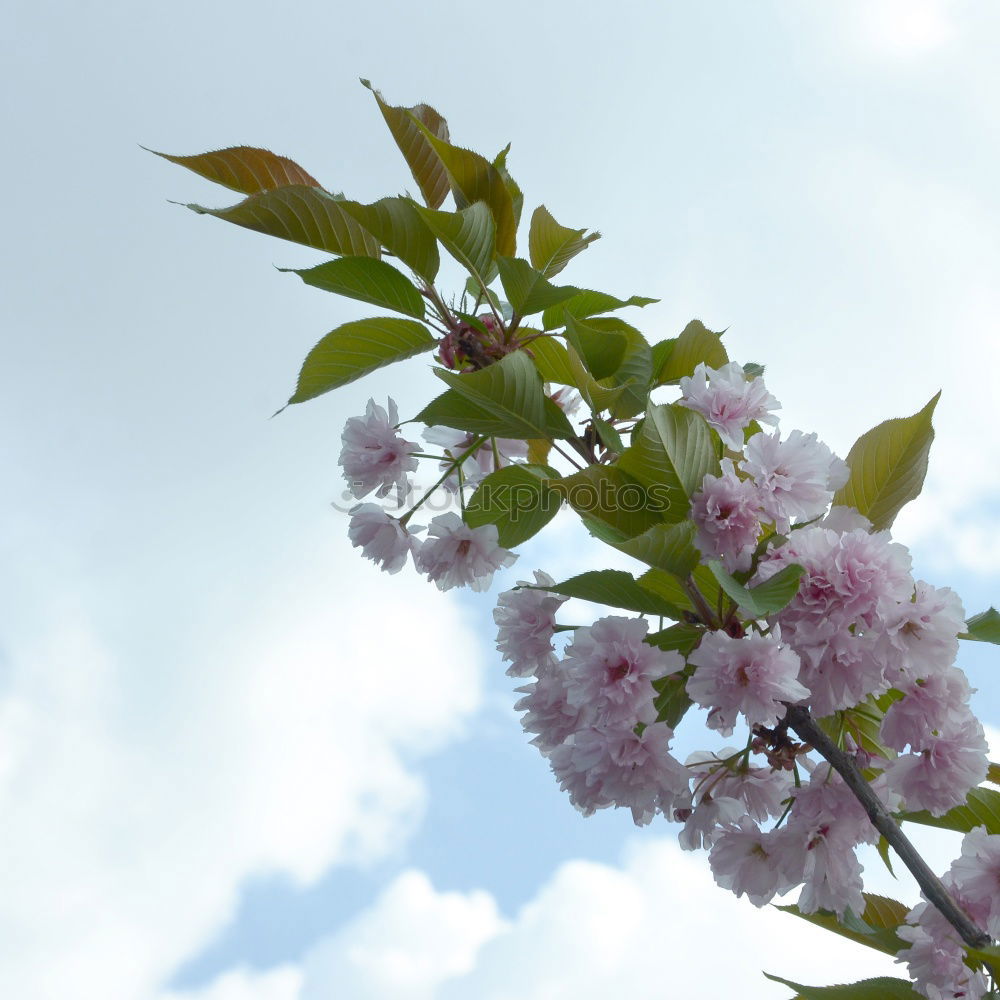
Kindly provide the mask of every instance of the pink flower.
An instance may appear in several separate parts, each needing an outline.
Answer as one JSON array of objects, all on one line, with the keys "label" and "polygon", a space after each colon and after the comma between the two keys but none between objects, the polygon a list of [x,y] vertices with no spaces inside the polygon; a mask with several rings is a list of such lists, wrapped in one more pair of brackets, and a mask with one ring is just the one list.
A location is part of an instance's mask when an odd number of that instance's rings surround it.
[{"label": "pink flower", "polygon": [[572,803],[585,815],[610,806],[630,808],[636,825],[647,825],[658,811],[669,816],[676,800],[686,798],[688,791],[688,775],[686,770],[669,752],[669,742],[674,733],[663,722],[645,726],[640,734],[625,726],[589,727],[580,730],[551,752],[550,762],[561,788],[569,793]]},{"label": "pink flower", "polygon": [[730,458],[722,461],[722,476],[705,475],[700,491],[694,494],[691,503],[691,517],[698,528],[694,543],[705,558],[720,558],[728,571],[733,572],[749,569],[760,531],[761,499],[756,487],[751,481],[739,479]]},{"label": "pink flower", "polygon": [[[987,991],[987,982],[982,972],[975,972],[965,964],[965,947],[957,933],[935,907],[924,901],[907,914],[907,923],[898,928],[897,933],[900,938],[911,943],[910,948],[899,951],[896,961],[907,963],[909,975],[915,980],[915,989],[930,1000],[979,1000]],[[948,888],[952,888],[946,875],[943,880]]]},{"label": "pink flower", "polygon": [[956,658],[959,646],[958,634],[965,631],[965,613],[961,601],[955,593],[948,588],[935,588],[923,581],[917,581],[912,599],[902,600],[886,617],[885,631],[891,645],[903,655],[905,671],[911,676],[923,678],[947,668]]},{"label": "pink flower", "polygon": [[853,849],[827,836],[824,830],[819,830],[806,845],[806,861],[802,890],[797,905],[802,912],[807,914],[822,910],[831,910],[841,918],[849,908],[857,915],[863,913],[865,906],[863,895],[862,867]]},{"label": "pink flower", "polygon": [[885,746],[901,751],[909,744],[918,750],[934,733],[949,733],[959,731],[970,717],[968,700],[972,692],[964,672],[954,666],[922,678],[900,684],[904,697],[890,705],[881,724],[880,737]]},{"label": "pink flower", "polygon": [[871,531],[872,525],[869,520],[852,507],[840,505],[831,506],[829,513],[816,525],[842,534],[851,531],[858,530]]},{"label": "pink flower", "polygon": [[743,448],[745,428],[752,422],[776,424],[777,420],[770,411],[780,408],[780,404],[767,390],[761,378],[747,378],[741,366],[732,361],[719,369],[710,369],[703,362],[695,368],[693,375],[680,379],[681,399],[679,403],[700,413],[719,434],[725,444],[735,452]]},{"label": "pink flower", "polygon": [[498,546],[498,531],[496,525],[488,524],[473,528],[465,524],[457,514],[449,512],[435,517],[428,528],[428,537],[414,557],[419,572],[426,574],[443,592],[456,586],[468,586],[475,591],[488,590],[496,570],[510,566],[518,556]]},{"label": "pink flower", "polygon": [[978,721],[970,714],[963,726],[953,733],[935,737],[928,735],[922,742],[922,748],[919,752],[900,756],[888,764],[884,773],[891,787],[901,795],[909,810],[925,809],[935,816],[943,816],[948,810],[964,803],[969,791],[986,778],[988,762],[986,755],[987,747],[982,728]]},{"label": "pink flower", "polygon": [[[844,781],[825,761],[815,767],[808,783],[793,791],[794,799],[788,827],[799,830],[806,843],[818,834],[846,848],[851,848],[860,843],[877,843],[878,835],[864,808]],[[888,808],[897,804],[883,781],[872,782],[873,789]]]},{"label": "pink flower", "polygon": [[762,432],[752,436],[745,446],[746,457],[740,464],[741,469],[751,477],[761,493],[763,507],[779,532],[788,532],[791,519],[811,520],[824,512],[836,490],[847,481],[849,470],[845,463],[834,455],[826,445],[819,441],[815,433],[806,434],[795,429],[783,443],[777,430],[768,435]]},{"label": "pink flower", "polygon": [[364,417],[351,417],[346,423],[342,437],[343,447],[339,460],[353,497],[361,498],[377,488],[377,496],[386,497],[394,486],[400,498],[407,490],[406,473],[417,470],[418,462],[412,453],[419,450],[418,446],[404,439],[397,433],[398,413],[395,402],[390,397],[387,411],[370,399]]},{"label": "pink flower", "polygon": [[952,883],[970,912],[993,938],[1000,938],[1000,835],[990,835],[984,825],[967,833],[963,840],[960,857],[952,864],[950,872]]},{"label": "pink flower", "polygon": [[558,663],[544,667],[539,671],[535,681],[515,690],[524,695],[514,706],[516,711],[523,713],[522,724],[525,731],[536,735],[532,742],[543,755],[548,755],[581,727],[585,712],[578,706],[571,705],[567,698],[567,683],[564,673]]},{"label": "pink flower", "polygon": [[[523,677],[532,675],[544,667],[556,663],[552,641],[555,625],[555,614],[566,598],[542,590],[530,589],[528,581],[517,581],[519,589],[504,592],[499,596],[493,619],[498,626],[497,648],[511,664],[507,671],[508,676]],[[542,571],[535,571],[535,586],[552,586],[555,581]]]},{"label": "pink flower", "polygon": [[683,669],[684,659],[675,651],[662,651],[643,642],[649,626],[645,619],[608,615],[591,626],[577,629],[571,644],[566,647],[564,665],[568,680],[570,702],[592,711],[597,724],[619,721],[630,726],[638,722],[652,722],[655,718],[653,680]]},{"label": "pink flower", "polygon": [[870,694],[877,696],[885,692],[890,685],[885,676],[885,664],[876,641],[870,636],[843,631],[832,636],[822,645],[809,645],[801,649],[803,665],[800,678],[811,690],[810,707],[817,718],[860,704]]},{"label": "pink flower", "polygon": [[411,552],[415,552],[419,546],[419,542],[397,519],[390,516],[375,504],[367,503],[356,506],[352,511],[348,534],[353,547],[361,547],[361,554],[372,561],[385,571],[394,574],[403,568]]},{"label": "pink flower", "polygon": [[741,638],[733,638],[721,631],[706,633],[697,649],[688,656],[688,662],[697,668],[686,684],[686,690],[693,700],[710,710],[708,726],[730,736],[738,714],[742,713],[750,725],[774,726],[785,714],[786,703],[798,703],[809,696],[809,690],[798,682],[799,658],[791,648],[780,642],[780,633],[764,636],[751,634]]},{"label": "pink flower", "polygon": [[797,880],[789,877],[785,867],[779,839],[774,832],[763,833],[749,817],[743,817],[738,824],[723,832],[717,837],[709,855],[709,863],[716,882],[722,887],[733,891],[738,897],[746,894],[751,903],[759,907],[766,905],[777,895],[786,892],[797,884]]}]

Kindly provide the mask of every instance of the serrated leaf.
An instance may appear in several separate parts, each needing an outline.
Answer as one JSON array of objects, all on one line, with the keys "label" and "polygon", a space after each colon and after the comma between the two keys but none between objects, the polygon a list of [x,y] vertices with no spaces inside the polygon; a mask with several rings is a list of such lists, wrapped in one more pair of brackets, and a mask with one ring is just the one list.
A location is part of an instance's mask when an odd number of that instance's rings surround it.
[{"label": "serrated leaf", "polygon": [[699,562],[700,554],[694,546],[695,524],[689,520],[674,524],[655,524],[641,534],[617,545],[621,551],[649,565],[666,571],[680,578],[686,578]]},{"label": "serrated leaf", "polygon": [[393,254],[420,276],[432,284],[441,265],[436,238],[409,199],[398,198],[384,198],[367,206],[349,200],[341,203],[343,210],[357,220],[386,250]]},{"label": "serrated leaf", "polygon": [[971,617],[966,623],[967,631],[959,635],[960,638],[995,644],[1000,644],[1000,614],[992,605],[989,609]]},{"label": "serrated leaf", "polygon": [[554,427],[559,429],[555,436],[566,437],[573,435],[572,428],[562,411],[544,395],[542,380],[531,359],[521,350],[507,355],[498,362],[479,371],[461,375],[436,369],[436,374],[453,389],[474,403],[500,418],[517,431],[508,436],[526,439],[548,438],[553,436]]},{"label": "serrated leaf", "polygon": [[863,893],[865,908],[858,924],[858,919],[839,921],[835,914],[825,911],[803,914],[796,905],[776,905],[777,909],[805,920],[815,925],[893,957],[905,946],[895,930],[904,923],[909,908],[901,902],[875,894]]},{"label": "serrated leaf", "polygon": [[877,845],[877,853],[888,871],[895,878],[896,876],[894,871],[890,853],[890,846],[886,838],[880,835]]},{"label": "serrated leaf", "polygon": [[1000,765],[991,761],[988,765],[987,780],[988,781],[993,784],[1000,785]]},{"label": "serrated leaf", "polygon": [[595,318],[590,321],[590,326],[604,332],[615,332],[625,337],[626,347],[621,364],[611,377],[615,384],[622,387],[621,397],[610,406],[614,417],[625,418],[633,416],[646,408],[652,372],[651,349],[644,336],[636,329],[616,318]]},{"label": "serrated leaf", "polygon": [[615,385],[611,377],[599,381],[590,374],[574,347],[570,345],[566,350],[567,361],[573,378],[572,384],[578,389],[583,399],[594,414],[613,407],[625,390],[625,386]]},{"label": "serrated leaf", "polygon": [[[656,693],[653,701],[657,722],[664,722],[672,729],[676,728],[693,703],[686,690],[686,684],[693,672],[693,667],[686,666],[681,670],[653,681],[652,685]],[[701,630],[689,625],[677,625],[648,637],[645,641],[659,649],[680,651],[680,646],[672,644],[679,641],[685,648],[684,653],[690,652],[701,637]],[[661,644],[657,639],[661,640],[670,633],[674,633],[669,644]]]},{"label": "serrated leaf", "polygon": [[544,381],[569,386],[576,386],[575,376],[570,364],[567,349],[562,343],[553,336],[542,336],[526,345],[525,349],[533,355],[537,369]]},{"label": "serrated leaf", "polygon": [[679,522],[685,519],[690,508],[690,495],[701,486],[705,474],[718,474],[719,466],[711,431],[702,417],[693,411],[676,405],[650,405],[639,434],[633,433],[632,444],[618,460],[617,465],[631,476],[662,494],[665,521]]},{"label": "serrated leaf", "polygon": [[380,258],[379,242],[345,211],[341,201],[321,189],[299,185],[280,188],[251,195],[237,205],[221,209],[210,209],[194,204],[185,206],[197,213],[209,215],[254,231],[284,239],[334,254]]},{"label": "serrated leaf", "polygon": [[449,253],[476,278],[483,287],[488,286],[494,265],[495,245],[495,226],[488,207],[482,201],[456,212],[442,212],[414,205],[419,214],[433,234],[439,239]]},{"label": "serrated leaf", "polygon": [[610,423],[596,416],[592,416],[592,423],[599,440],[605,449],[619,455],[625,450],[625,445],[617,429]]},{"label": "serrated leaf", "polygon": [[672,574],[662,569],[654,568],[649,570],[638,578],[639,585],[654,592],[678,612],[670,616],[677,620],[683,619],[685,612],[690,613],[694,611],[694,605],[685,589],[681,580]]},{"label": "serrated leaf", "polygon": [[1000,792],[986,788],[973,788],[969,793],[964,804],[956,807],[939,817],[934,817],[925,811],[901,813],[901,817],[905,820],[927,826],[967,833],[979,826],[985,826],[989,834],[1000,834]]},{"label": "serrated leaf", "polygon": [[515,224],[515,230],[519,227],[522,213],[524,198],[523,193],[517,183],[510,174],[506,165],[506,157],[510,150],[510,143],[494,158],[493,164],[499,173],[511,197]]},{"label": "serrated leaf", "polygon": [[614,466],[591,465],[582,470],[551,484],[581,516],[598,520],[609,526],[622,538],[630,538],[640,534],[660,520],[655,494]]},{"label": "serrated leaf", "polygon": [[326,291],[363,301],[394,310],[419,319],[424,318],[424,301],[419,292],[407,278],[386,262],[367,257],[344,257],[307,269],[278,269],[299,275],[305,283]]},{"label": "serrated leaf", "polygon": [[912,987],[909,981],[891,977],[881,977],[865,980],[851,984],[815,987],[802,985],[764,972],[767,978],[797,991],[797,996],[791,1000],[923,1000]]},{"label": "serrated leaf", "polygon": [[599,570],[584,573],[552,586],[532,588],[545,590],[559,594],[613,607],[654,615],[665,614],[664,603],[654,594],[638,585],[630,573],[617,570]]},{"label": "serrated leaf", "polygon": [[634,295],[626,299],[621,299],[607,293],[582,288],[577,295],[563,303],[551,307],[543,313],[543,328],[547,330],[554,329],[565,325],[567,315],[580,320],[626,307],[641,307],[661,301],[654,298]]},{"label": "serrated leaf", "polygon": [[435,109],[425,104],[418,104],[412,107],[391,106],[386,103],[379,92],[366,80],[361,80],[362,84],[372,91],[385,120],[419,187],[427,205],[435,209],[441,206],[449,190],[449,180],[447,170],[427,138],[428,133],[442,140],[447,141],[449,137],[447,122]]},{"label": "serrated leaf", "polygon": [[532,265],[546,277],[552,277],[561,271],[572,258],[584,250],[591,243],[600,238],[600,233],[595,232],[588,235],[586,229],[575,230],[564,227],[557,223],[544,205],[540,205],[535,209],[531,219],[529,231],[529,255]]},{"label": "serrated leaf", "polygon": [[497,168],[481,155],[470,150],[459,147],[435,135],[420,123],[425,137],[447,172],[457,209],[462,209],[481,202],[487,205],[495,224],[497,253],[512,258],[516,249],[516,221],[511,193]]},{"label": "serrated leaf", "polygon": [[[449,389],[426,405],[415,419],[431,426],[445,426],[475,434],[511,438],[520,438],[525,428],[521,419],[511,420],[476,403],[453,389]],[[544,410],[547,422],[546,428],[550,438],[566,437],[563,425],[564,416],[550,399],[546,399]],[[529,438],[529,445],[536,443],[536,450],[531,453],[531,464],[545,464],[547,454],[537,449],[543,444],[549,447],[550,441],[543,439]]]},{"label": "serrated leaf", "polygon": [[621,366],[628,343],[623,334],[618,331],[606,331],[582,322],[572,317],[567,317],[566,340],[570,344],[595,380],[600,380],[613,375]]},{"label": "serrated leaf", "polygon": [[922,410],[912,416],[885,421],[862,435],[852,447],[846,460],[851,471],[849,481],[834,495],[833,504],[853,507],[870,520],[875,531],[890,528],[898,511],[921,492],[927,469],[929,451],[934,435],[931,418],[940,395],[939,391]]},{"label": "serrated leaf", "polygon": [[686,656],[695,648],[704,633],[704,628],[683,622],[679,622],[669,627],[649,635],[643,641],[662,650],[675,650]]},{"label": "serrated leaf", "polygon": [[717,560],[707,560],[706,564],[724,592],[754,619],[761,619],[775,613],[785,607],[797,593],[803,567],[796,564],[789,564],[768,580],[749,589],[741,585]]},{"label": "serrated leaf", "polygon": [[191,155],[173,155],[153,150],[147,150],[169,161],[182,166],[214,182],[244,194],[250,194],[295,185],[320,187],[319,182],[300,166],[290,159],[263,149],[245,146],[238,146],[215,151]]},{"label": "serrated leaf", "polygon": [[307,355],[299,375],[297,388],[288,403],[300,403],[351,382],[374,370],[432,349],[438,343],[424,325],[412,320],[389,317],[381,317],[350,322],[339,327],[321,339]]},{"label": "serrated leaf", "polygon": [[465,522],[473,527],[491,523],[497,525],[500,545],[509,550],[537,534],[557,513],[562,499],[549,488],[546,481],[559,475],[551,468],[517,464],[498,469],[484,478],[467,504],[464,515]]},{"label": "serrated leaf", "polygon": [[659,373],[658,377],[660,384],[677,381],[681,378],[692,375],[698,364],[703,363],[710,368],[717,369],[728,363],[728,355],[718,333],[710,331],[698,320],[692,320],[677,338],[676,344]]},{"label": "serrated leaf", "polygon": [[651,352],[652,381],[655,386],[663,383],[661,372],[669,360],[677,344],[677,338],[671,338],[652,345]]},{"label": "serrated leaf", "polygon": [[547,307],[571,297],[579,290],[571,286],[554,286],[538,271],[523,259],[499,256],[496,261],[502,284],[508,299],[517,314],[523,316],[540,312]]}]

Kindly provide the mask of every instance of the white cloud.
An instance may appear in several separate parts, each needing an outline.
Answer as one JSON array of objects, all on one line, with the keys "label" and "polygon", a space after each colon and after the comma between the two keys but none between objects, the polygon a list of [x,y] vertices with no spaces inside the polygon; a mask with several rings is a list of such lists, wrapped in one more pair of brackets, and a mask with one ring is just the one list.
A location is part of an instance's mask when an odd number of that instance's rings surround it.
[{"label": "white cloud", "polygon": [[[497,919],[482,894],[433,894],[424,879],[411,872],[354,923],[317,948],[304,963],[303,1000],[337,995],[338,1000],[467,1000],[561,1000],[604,1000],[609,996],[630,996],[640,1000],[669,996],[730,997],[735,990],[747,1000],[773,1000],[784,993],[762,976],[762,969],[806,983],[829,983],[900,972],[889,958],[829,934],[771,908],[759,910],[715,886],[703,855],[684,854],[672,839],[651,837],[631,842],[620,868],[578,859],[564,863],[509,925]],[[432,917],[444,905],[480,915],[469,921],[477,936],[455,935],[449,922]],[[403,964],[420,955],[420,975],[389,978],[387,955],[401,955]],[[395,909],[389,900],[408,895],[400,886],[404,879],[418,887],[419,906],[404,902]],[[475,966],[464,975],[457,970],[474,956]],[[370,953],[358,942],[376,942]]]},{"label": "white cloud", "polygon": [[238,969],[227,972],[216,979],[208,986],[194,992],[164,994],[159,1000],[296,1000],[300,996],[303,980],[302,970],[294,966],[287,965],[259,973],[246,969]]},{"label": "white cloud", "polygon": [[955,38],[958,28],[955,19],[956,0],[858,0],[847,5],[856,27],[858,43],[874,53],[898,57],[915,57],[938,49]]},{"label": "white cloud", "polygon": [[405,997],[409,1000],[431,1000],[442,983],[473,971],[480,946],[507,930],[492,896],[484,891],[437,893],[424,873],[412,870],[400,874],[367,911],[310,954],[305,966],[305,984],[299,1000],[326,1000],[335,988],[336,996],[355,1000],[384,1000],[391,997]]},{"label": "white cloud", "polygon": [[[118,608],[122,623],[140,613],[148,627],[149,661],[120,661],[113,638],[98,634],[78,593],[97,600],[85,580],[67,580],[43,601],[27,583],[32,571],[13,573],[2,597],[10,613],[5,633],[8,685],[0,701],[0,882],[0,958],[6,994],[32,1000],[61,996],[135,998],[150,997],[179,963],[206,943],[231,915],[241,881],[253,873],[282,872],[305,884],[339,862],[364,862],[394,850],[418,822],[425,802],[423,784],[407,764],[408,755],[428,753],[460,735],[463,721],[480,705],[480,643],[458,618],[454,602],[410,575],[387,580],[346,550],[346,542],[314,545],[321,529],[306,532],[313,550],[294,553],[295,578],[255,584],[253,603],[224,591],[211,598],[218,616],[204,647],[145,605],[138,587],[135,604]],[[289,991],[281,977],[259,990]]]}]

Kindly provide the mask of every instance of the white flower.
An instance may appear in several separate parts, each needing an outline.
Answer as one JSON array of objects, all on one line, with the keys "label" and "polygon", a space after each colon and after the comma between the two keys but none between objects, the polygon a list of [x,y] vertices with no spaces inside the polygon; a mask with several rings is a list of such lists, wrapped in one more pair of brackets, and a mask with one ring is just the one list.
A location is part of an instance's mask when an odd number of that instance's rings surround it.
[{"label": "white flower", "polygon": [[428,529],[428,536],[415,556],[416,567],[443,591],[458,586],[468,586],[475,591],[488,590],[496,570],[513,564],[517,556],[498,545],[498,528],[492,523],[473,528],[465,524],[457,514],[450,512],[434,517]]},{"label": "white flower", "polygon": [[361,548],[361,554],[374,562],[383,570],[393,574],[399,572],[405,565],[408,555],[419,547],[419,542],[397,519],[390,516],[375,504],[368,503],[357,506],[352,510],[348,536],[353,546]]},{"label": "white flower", "polygon": [[418,462],[412,453],[419,450],[417,445],[404,439],[397,433],[398,413],[395,402],[390,397],[387,411],[370,399],[364,416],[351,418],[346,422],[342,437],[343,447],[339,460],[352,495],[361,499],[377,488],[377,496],[386,497],[394,486],[398,496],[403,497],[407,487],[406,473],[417,470]]}]

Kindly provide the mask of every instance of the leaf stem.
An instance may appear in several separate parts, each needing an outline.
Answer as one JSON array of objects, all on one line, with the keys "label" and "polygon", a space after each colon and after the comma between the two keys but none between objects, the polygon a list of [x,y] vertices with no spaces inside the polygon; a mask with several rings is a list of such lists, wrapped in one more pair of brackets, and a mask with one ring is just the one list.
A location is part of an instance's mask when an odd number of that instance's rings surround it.
[{"label": "leaf stem", "polygon": [[940,880],[928,866],[864,778],[852,756],[838,748],[811,716],[807,708],[800,706],[791,706],[785,716],[788,726],[825,758],[838,773],[865,809],[873,825],[885,838],[914,877],[927,900],[933,904],[970,947],[983,948],[991,943],[991,937],[968,917]]}]

